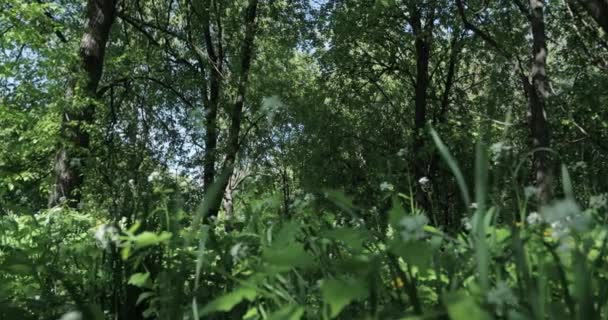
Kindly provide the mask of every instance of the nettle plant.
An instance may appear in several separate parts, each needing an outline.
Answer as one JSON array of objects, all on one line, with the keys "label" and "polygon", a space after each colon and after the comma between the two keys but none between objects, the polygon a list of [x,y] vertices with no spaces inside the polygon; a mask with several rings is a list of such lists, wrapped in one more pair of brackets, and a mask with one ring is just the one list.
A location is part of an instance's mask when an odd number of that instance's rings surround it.
[{"label": "nettle plant", "polygon": [[[602,222],[607,203],[601,195],[590,199],[589,209],[583,210],[574,198],[568,171],[562,167],[563,198],[532,212],[528,210],[527,197],[522,201],[518,219],[505,219],[503,207],[487,203],[487,158],[482,144],[478,145],[475,181],[475,203],[471,199],[463,175],[437,135],[436,142],[462,187],[463,200],[470,209],[467,230],[454,234],[433,227],[408,195],[397,192],[394,188],[382,188],[389,203],[385,227],[365,220],[366,215],[379,210],[361,208],[341,192],[325,192],[326,198],[334,204],[333,209],[322,209],[302,200],[290,218],[277,219],[279,202],[274,198],[259,200],[243,209],[244,223],[226,233],[221,221],[213,226],[189,227],[172,234],[167,231],[135,233],[134,227],[122,238],[123,258],[132,259],[132,249],[166,242],[161,271],[153,275],[147,271],[134,273],[129,282],[144,289],[140,301],[148,304],[149,314],[161,316],[178,303],[180,318],[195,319],[202,317],[222,319],[347,319],[358,318],[381,319],[431,319],[435,318],[468,319],[601,319],[606,313],[604,306],[608,292],[606,280],[606,247],[608,232]],[[180,300],[162,298],[167,292],[180,292]],[[167,276],[179,272],[181,277]]]}]

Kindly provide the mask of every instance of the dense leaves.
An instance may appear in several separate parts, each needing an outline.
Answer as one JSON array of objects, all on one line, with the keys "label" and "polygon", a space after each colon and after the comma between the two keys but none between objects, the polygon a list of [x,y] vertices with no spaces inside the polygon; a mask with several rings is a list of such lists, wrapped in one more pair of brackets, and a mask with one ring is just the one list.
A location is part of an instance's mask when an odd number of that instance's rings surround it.
[{"label": "dense leaves", "polygon": [[606,142],[608,91],[608,6],[604,0],[524,0],[502,1],[458,0],[200,0],[86,0],[7,0],[0,2],[0,319],[455,319],[606,319],[608,290],[608,146]]}]

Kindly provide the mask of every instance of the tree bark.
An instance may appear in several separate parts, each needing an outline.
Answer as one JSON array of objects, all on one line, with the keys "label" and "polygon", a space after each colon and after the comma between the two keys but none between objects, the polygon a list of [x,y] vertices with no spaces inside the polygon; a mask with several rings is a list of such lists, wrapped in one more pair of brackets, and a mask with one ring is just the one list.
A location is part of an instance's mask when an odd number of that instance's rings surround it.
[{"label": "tree bark", "polygon": [[546,72],[546,63],[548,52],[546,40],[544,17],[544,5],[543,0],[530,0],[530,5],[531,13],[530,18],[533,40],[532,64],[529,77],[524,84],[528,95],[529,105],[529,121],[532,137],[532,146],[535,150],[533,160],[533,166],[535,177],[535,184],[538,191],[538,198],[541,203],[546,203],[550,200],[552,193],[552,175],[550,154],[547,150],[550,146],[550,140],[549,127],[546,112],[546,99],[549,95],[548,90],[548,80]]},{"label": "tree bark", "polygon": [[222,78],[224,54],[221,46],[222,36],[219,26],[216,37],[218,38],[218,47],[215,46],[211,32],[210,15],[211,6],[209,2],[203,16],[205,48],[211,64],[210,69],[209,97],[205,99],[204,103],[205,133],[205,153],[203,161],[203,189],[207,193],[215,180],[216,171],[215,167],[217,160],[217,149],[218,131],[217,120],[220,96],[222,85]]},{"label": "tree bark", "polygon": [[254,43],[256,31],[256,18],[257,14],[258,0],[250,0],[245,11],[245,35],[242,43],[240,70],[237,90],[237,94],[230,117],[231,121],[228,134],[228,143],[225,161],[222,167],[221,176],[214,182],[217,192],[212,192],[211,187],[206,196],[211,197],[209,209],[206,218],[216,217],[221,205],[223,192],[226,188],[230,178],[233,174],[237,155],[240,148],[240,131],[249,78],[249,74],[254,52]]},{"label": "tree bark", "polygon": [[434,7],[432,6],[428,9],[426,22],[423,22],[422,9],[417,5],[413,5],[410,11],[410,23],[415,39],[416,67],[415,96],[415,108],[413,137],[412,158],[413,171],[415,183],[416,197],[418,204],[426,211],[430,214],[430,202],[426,194],[426,192],[418,182],[418,180],[427,175],[426,165],[427,161],[424,156],[424,147],[425,143],[424,134],[427,118],[428,91],[429,83],[429,68],[431,51],[434,13]]},{"label": "tree bark", "polygon": [[106,46],[112,25],[115,19],[116,4],[115,0],[87,0],[85,31],[80,44],[80,51],[81,67],[85,77],[79,81],[80,76],[75,77],[72,81],[67,93],[67,100],[74,104],[66,108],[63,115],[60,133],[62,141],[55,158],[55,183],[49,197],[49,207],[55,206],[64,201],[71,207],[76,207],[81,199],[81,189],[84,179],[82,172],[90,143],[90,137],[85,126],[92,124],[94,119],[95,105],[88,100],[84,106],[74,101],[76,88],[82,88],[83,98],[90,100],[96,99],[98,86],[103,72],[103,65]]},{"label": "tree bark", "polygon": [[550,156],[547,150],[550,146],[550,132],[546,112],[546,99],[548,95],[548,78],[546,72],[546,61],[548,53],[546,38],[544,18],[544,0],[529,0],[530,12],[522,5],[517,6],[530,21],[533,38],[532,63],[529,75],[525,74],[519,60],[508,51],[504,50],[495,39],[471,23],[466,17],[462,0],[457,0],[458,9],[464,25],[468,29],[472,31],[495,49],[500,54],[507,59],[515,59],[520,71],[520,76],[528,102],[528,113],[530,132],[532,139],[532,147],[535,151],[533,159],[534,183],[537,189],[537,195],[540,203],[547,203],[552,197],[552,166]]}]

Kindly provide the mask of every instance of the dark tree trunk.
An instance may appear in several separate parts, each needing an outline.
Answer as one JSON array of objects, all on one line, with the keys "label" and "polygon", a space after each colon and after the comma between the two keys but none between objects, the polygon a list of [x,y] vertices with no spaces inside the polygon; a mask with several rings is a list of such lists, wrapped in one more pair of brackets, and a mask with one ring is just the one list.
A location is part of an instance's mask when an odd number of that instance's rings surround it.
[{"label": "dark tree trunk", "polygon": [[209,191],[207,195],[211,197],[211,203],[207,214],[207,218],[216,216],[221,205],[223,192],[226,188],[230,178],[233,174],[237,155],[240,148],[240,132],[244,106],[245,102],[251,64],[253,59],[254,44],[256,29],[256,20],[258,0],[250,0],[245,12],[245,35],[242,43],[241,54],[240,72],[238,81],[237,94],[230,116],[231,121],[228,134],[228,143],[225,160],[222,169],[221,175],[215,183],[216,192]]},{"label": "dark tree trunk", "polygon": [[546,112],[546,99],[549,95],[548,90],[548,80],[546,72],[546,62],[548,53],[546,39],[544,17],[544,5],[543,0],[530,0],[530,4],[531,12],[530,19],[533,38],[533,48],[532,65],[529,78],[525,80],[525,85],[529,101],[529,122],[532,138],[532,147],[539,150],[534,153],[533,162],[533,166],[535,177],[535,184],[538,190],[538,198],[541,203],[545,203],[550,200],[552,191],[551,186],[552,175],[550,154],[546,151],[550,146],[550,142],[549,127]]},{"label": "dark tree trunk", "polygon": [[210,60],[209,98],[205,97],[204,106],[205,130],[205,153],[203,163],[203,188],[206,193],[215,181],[216,172],[215,167],[217,160],[217,150],[218,130],[217,121],[218,111],[222,86],[222,78],[224,55],[221,43],[222,39],[222,31],[218,24],[216,33],[217,41],[217,48],[214,43],[211,28],[210,18],[211,4],[208,3],[203,16],[205,47]]},{"label": "dark tree trunk", "polygon": [[54,206],[65,200],[69,206],[75,207],[81,199],[81,189],[84,179],[82,175],[82,170],[89,148],[90,138],[85,126],[92,124],[94,117],[95,105],[88,101],[84,106],[75,101],[75,88],[79,87],[83,89],[82,96],[87,99],[95,99],[97,95],[97,88],[102,75],[105,50],[111,27],[115,18],[115,0],[91,0],[87,2],[85,31],[80,46],[80,56],[84,77],[81,84],[77,86],[79,76],[73,80],[67,94],[67,99],[72,105],[66,107],[63,116],[60,134],[62,141],[55,159],[55,182],[49,198],[49,207]]},{"label": "dark tree trunk", "polygon": [[430,214],[430,202],[423,187],[417,181],[428,174],[426,168],[429,159],[424,158],[425,133],[424,131],[427,120],[428,90],[429,84],[429,69],[431,50],[433,26],[434,14],[434,7],[428,8],[426,23],[423,19],[421,7],[414,5],[411,10],[410,24],[415,38],[416,66],[414,127],[413,135],[412,162],[417,203]]}]

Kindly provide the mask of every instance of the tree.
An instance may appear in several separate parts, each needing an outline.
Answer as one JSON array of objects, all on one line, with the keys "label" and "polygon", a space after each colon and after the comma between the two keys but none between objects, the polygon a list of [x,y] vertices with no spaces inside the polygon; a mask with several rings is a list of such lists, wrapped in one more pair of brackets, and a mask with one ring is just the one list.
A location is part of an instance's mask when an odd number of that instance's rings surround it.
[{"label": "tree", "polygon": [[[60,204],[64,199],[71,207],[76,207],[80,201],[82,194],[82,187],[84,179],[82,169],[85,164],[90,142],[90,137],[86,127],[92,124],[94,120],[99,83],[103,73],[103,67],[106,48],[112,26],[115,19],[116,1],[112,0],[89,0],[86,6],[86,21],[79,51],[81,68],[76,70],[66,93],[68,103],[62,116],[61,133],[61,142],[55,160],[55,182],[49,198],[49,207]],[[80,72],[85,73],[81,78]]]}]

